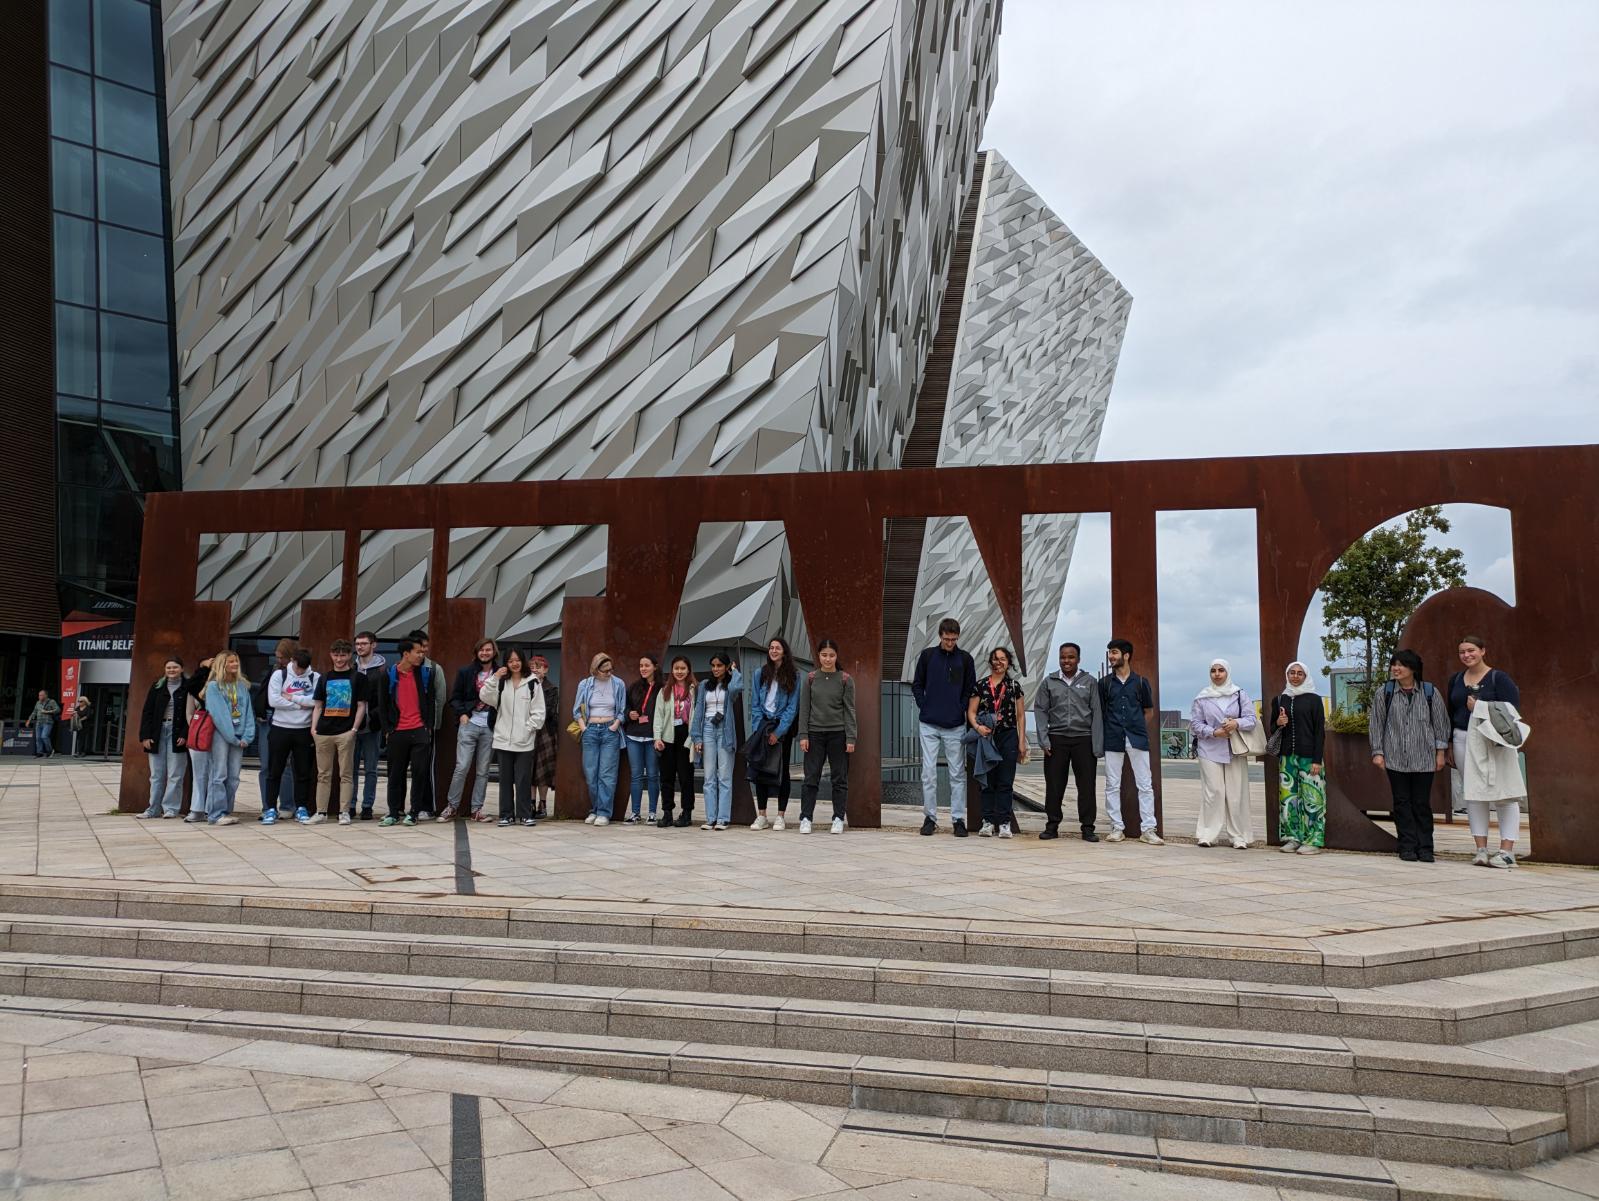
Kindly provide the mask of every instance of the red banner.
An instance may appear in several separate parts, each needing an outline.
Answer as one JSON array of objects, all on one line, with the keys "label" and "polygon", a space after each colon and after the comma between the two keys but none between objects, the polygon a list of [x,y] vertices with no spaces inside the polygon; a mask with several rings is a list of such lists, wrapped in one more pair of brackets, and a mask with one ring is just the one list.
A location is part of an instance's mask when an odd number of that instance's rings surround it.
[{"label": "red banner", "polygon": [[81,661],[76,659],[62,659],[61,664],[61,682],[60,691],[61,721],[66,721],[80,692]]}]

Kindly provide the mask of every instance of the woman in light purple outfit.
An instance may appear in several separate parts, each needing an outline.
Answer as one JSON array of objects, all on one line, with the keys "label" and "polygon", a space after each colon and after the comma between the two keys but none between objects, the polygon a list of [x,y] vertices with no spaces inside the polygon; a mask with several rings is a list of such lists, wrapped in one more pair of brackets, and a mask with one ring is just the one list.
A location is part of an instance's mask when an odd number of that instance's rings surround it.
[{"label": "woman in light purple outfit", "polygon": [[1194,698],[1189,723],[1197,745],[1202,789],[1196,839],[1200,847],[1214,846],[1226,835],[1235,849],[1247,849],[1252,839],[1252,822],[1248,797],[1248,756],[1233,754],[1229,736],[1233,731],[1253,728],[1257,723],[1252,701],[1242,689],[1230,681],[1230,668],[1226,660],[1214,659],[1210,666],[1210,684]]}]

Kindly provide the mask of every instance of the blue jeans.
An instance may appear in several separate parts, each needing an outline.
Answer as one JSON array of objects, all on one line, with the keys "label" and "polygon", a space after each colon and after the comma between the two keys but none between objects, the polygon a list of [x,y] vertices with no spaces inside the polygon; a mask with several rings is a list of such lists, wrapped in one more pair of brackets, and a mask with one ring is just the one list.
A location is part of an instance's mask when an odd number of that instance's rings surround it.
[{"label": "blue jeans", "polygon": [[649,815],[653,818],[657,814],[660,787],[659,758],[653,740],[640,741],[630,737],[626,742],[631,778],[631,801],[630,812],[634,817],[640,814],[642,795],[647,782],[649,797]]},{"label": "blue jeans", "polygon": [[469,810],[475,815],[483,810],[488,782],[493,732],[487,725],[476,725],[469,721],[459,724],[456,733],[456,758],[450,783],[447,792],[447,807],[453,810],[459,806],[464,792],[466,775],[469,768],[476,768]]},{"label": "blue jeans", "polygon": [[176,815],[181,808],[187,758],[184,751],[173,749],[173,722],[164,722],[153,748],[149,753],[150,779],[150,797],[146,815],[152,817],[165,813]]},{"label": "blue jeans", "polygon": [[223,816],[232,813],[241,773],[244,750],[243,744],[230,744],[216,738],[210,753],[210,777],[206,792],[208,822],[213,824]]},{"label": "blue jeans", "polygon": [[[355,745],[355,757],[359,780],[357,788],[362,794],[361,809],[366,812],[372,812],[376,801],[380,755],[381,732],[373,728],[357,733]],[[348,797],[348,812],[353,816],[356,812],[355,796]]]},{"label": "blue jeans", "polygon": [[734,768],[737,750],[736,746],[708,742],[704,745],[703,758],[703,791],[708,823],[729,823],[730,819]]},{"label": "blue jeans", "polygon": [[584,729],[581,741],[584,776],[590,797],[591,813],[608,818],[612,815],[614,795],[620,755],[619,735],[602,724],[591,724]]},{"label": "blue jeans", "polygon": [[54,722],[46,719],[41,719],[35,727],[34,744],[34,757],[41,757],[54,754],[52,739]]},{"label": "blue jeans", "polygon": [[[262,811],[267,809],[267,784],[269,768],[269,735],[271,728],[270,720],[258,720],[255,746],[260,760],[259,781]],[[278,807],[282,810],[293,811],[296,805],[292,772],[283,772],[279,790]]]},{"label": "blue jeans", "polygon": [[[208,794],[211,771],[211,751],[201,751],[192,748],[188,750],[193,785],[190,802],[190,817],[204,816],[207,812]],[[213,750],[222,743],[220,738],[213,737]]]},{"label": "blue jeans", "polygon": [[937,819],[937,768],[939,752],[941,746],[949,769],[950,789],[950,815],[952,820],[965,820],[967,810],[966,787],[966,758],[963,740],[964,727],[942,728],[919,722],[919,733],[922,758],[921,780],[923,793],[924,817]]}]

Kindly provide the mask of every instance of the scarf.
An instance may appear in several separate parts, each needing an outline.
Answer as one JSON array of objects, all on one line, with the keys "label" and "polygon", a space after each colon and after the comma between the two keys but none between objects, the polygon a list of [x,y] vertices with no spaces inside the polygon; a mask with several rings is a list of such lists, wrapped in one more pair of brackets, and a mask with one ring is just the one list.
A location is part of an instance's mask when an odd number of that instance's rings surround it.
[{"label": "scarf", "polygon": [[1287,671],[1285,671],[1285,686],[1282,694],[1291,697],[1310,694],[1314,695],[1316,691],[1315,686],[1311,680],[1308,668],[1303,662],[1295,661],[1289,665],[1288,672],[1296,666],[1306,673],[1306,680],[1303,684],[1295,685],[1287,681]]},{"label": "scarf", "polygon": [[1197,694],[1196,699],[1216,699],[1221,700],[1229,698],[1241,691],[1240,687],[1233,683],[1230,678],[1230,666],[1225,659],[1218,658],[1211,660],[1210,667],[1221,665],[1228,674],[1226,681],[1220,685],[1209,684]]}]

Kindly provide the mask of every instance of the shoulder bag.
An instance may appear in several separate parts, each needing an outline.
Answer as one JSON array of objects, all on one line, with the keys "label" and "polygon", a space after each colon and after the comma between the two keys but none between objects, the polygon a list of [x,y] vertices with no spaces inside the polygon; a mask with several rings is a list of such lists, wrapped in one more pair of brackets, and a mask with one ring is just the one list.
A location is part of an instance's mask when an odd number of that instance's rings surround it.
[{"label": "shoulder bag", "polygon": [[[1261,724],[1258,720],[1252,729],[1237,728],[1229,734],[1229,743],[1233,754],[1251,757],[1262,757],[1267,751],[1267,740]],[[1238,716],[1242,718],[1242,691],[1235,694],[1238,704]]]},{"label": "shoulder bag", "polygon": [[[1266,740],[1265,747],[1265,754],[1276,757],[1280,756],[1283,728],[1273,724],[1272,730]],[[1285,695],[1278,700],[1279,708],[1288,711],[1290,723],[1294,720],[1291,705],[1282,702],[1292,700]]]},{"label": "shoulder bag", "polygon": [[185,747],[200,752],[209,752],[212,748],[215,726],[214,720],[207,709],[201,706],[191,718],[187,729]]}]

